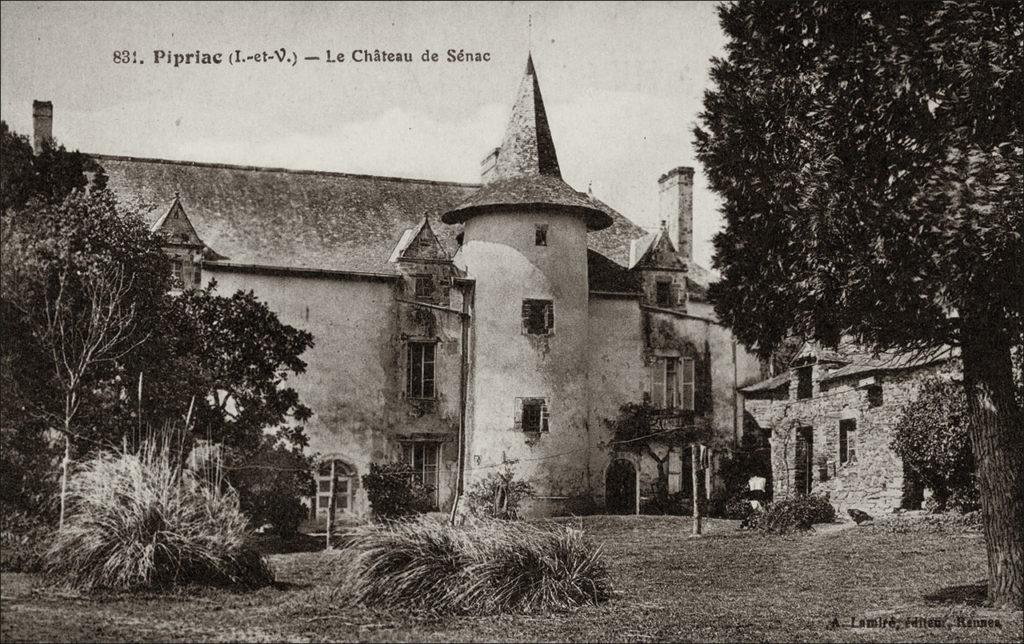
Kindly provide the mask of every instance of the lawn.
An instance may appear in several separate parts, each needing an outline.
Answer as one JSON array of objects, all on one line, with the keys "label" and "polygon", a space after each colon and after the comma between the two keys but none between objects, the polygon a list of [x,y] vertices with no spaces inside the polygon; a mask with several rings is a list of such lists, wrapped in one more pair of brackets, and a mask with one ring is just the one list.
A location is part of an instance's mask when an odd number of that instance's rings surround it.
[{"label": "lawn", "polygon": [[[572,520],[604,547],[617,595],[605,605],[560,615],[458,618],[333,608],[324,562],[345,553],[299,552],[271,555],[279,586],[243,594],[207,589],[197,593],[83,596],[44,588],[34,576],[3,574],[1,640],[112,640],[135,641],[197,640],[298,641],[338,640],[389,641],[599,640],[946,641],[1021,641],[1021,613],[996,612],[984,607],[985,550],[979,533],[955,532],[894,534],[880,527],[852,527],[792,536],[766,536],[735,530],[736,522],[711,520],[702,539],[688,539],[689,521],[683,517],[594,517]],[[908,623],[915,618],[940,622],[940,626]],[[873,619],[877,627],[849,627]],[[997,619],[1000,626],[968,625]]]}]

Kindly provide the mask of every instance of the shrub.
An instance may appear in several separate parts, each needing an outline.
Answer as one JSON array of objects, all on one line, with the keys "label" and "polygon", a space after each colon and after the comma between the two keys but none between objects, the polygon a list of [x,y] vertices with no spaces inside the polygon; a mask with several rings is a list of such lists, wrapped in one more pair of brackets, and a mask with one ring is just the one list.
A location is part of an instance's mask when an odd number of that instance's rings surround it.
[{"label": "shrub", "polygon": [[279,443],[262,445],[258,450],[244,453],[230,452],[228,463],[244,463],[248,467],[236,469],[232,478],[240,499],[241,508],[254,526],[261,526],[267,523],[272,524],[276,533],[285,538],[291,538],[297,533],[299,525],[308,517],[309,511],[299,498],[314,495],[314,489],[310,462],[300,451]]},{"label": "shrub", "polygon": [[585,539],[583,532],[552,524],[544,527],[520,522],[481,520],[465,527],[454,527],[424,517],[408,521],[365,525],[354,530],[344,558],[338,558],[340,567],[336,579],[341,597],[356,605],[423,610],[444,614],[483,614],[564,611],[583,605],[603,602],[611,595],[609,577],[599,549]]},{"label": "shrub", "polygon": [[931,379],[923,384],[918,398],[904,408],[895,427],[891,446],[914,478],[932,490],[936,512],[944,511],[951,496],[959,497],[958,505],[963,506],[972,496],[977,498],[977,488],[974,473],[974,461],[968,433],[968,414],[966,397],[962,384],[939,379]]},{"label": "shrub", "polygon": [[466,492],[466,498],[467,506],[471,513],[478,516],[496,519],[517,519],[519,506],[522,501],[533,495],[533,488],[529,482],[515,480],[515,474],[512,464],[506,464],[502,470],[490,473],[487,477],[474,483]]},{"label": "shrub", "polygon": [[640,510],[641,514],[652,515],[689,516],[692,512],[692,500],[688,492],[668,493],[666,488],[658,485],[653,496],[648,499],[642,499]]},{"label": "shrub", "polygon": [[13,512],[3,514],[3,523],[0,529],[0,572],[39,572],[42,568],[46,545],[52,537],[55,527],[45,523],[38,518],[23,512]]},{"label": "shrub", "polygon": [[802,495],[787,499],[770,503],[765,510],[753,512],[750,516],[750,527],[771,533],[784,533],[796,530],[809,530],[813,524],[834,522],[836,518],[835,510],[826,496],[810,495]]},{"label": "shrub", "polygon": [[362,480],[372,509],[375,516],[382,519],[398,518],[428,511],[433,507],[432,493],[433,489],[415,482],[415,471],[406,463],[396,461],[380,464],[371,462],[369,474],[363,475]]},{"label": "shrub", "polygon": [[733,497],[724,505],[723,518],[734,520],[746,520],[755,512],[749,500],[741,497]]},{"label": "shrub", "polygon": [[274,581],[267,563],[249,543],[250,532],[235,491],[219,484],[220,479],[185,469],[167,445],[149,438],[136,453],[102,453],[75,470],[69,478],[67,516],[46,556],[46,571],[55,581],[83,590],[98,588],[131,590],[195,583],[257,587]]}]

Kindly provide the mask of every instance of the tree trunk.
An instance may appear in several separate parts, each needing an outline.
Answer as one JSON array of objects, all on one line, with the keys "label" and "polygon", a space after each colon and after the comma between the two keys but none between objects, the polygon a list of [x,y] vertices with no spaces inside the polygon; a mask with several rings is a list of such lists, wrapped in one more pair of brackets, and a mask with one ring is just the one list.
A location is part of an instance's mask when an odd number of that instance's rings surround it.
[{"label": "tree trunk", "polygon": [[65,449],[62,463],[60,503],[59,529],[63,528],[65,518],[67,486],[68,480],[68,472],[70,460],[70,445],[68,433],[66,431],[64,435],[65,441]]},{"label": "tree trunk", "polygon": [[988,596],[993,605],[1020,609],[1024,600],[1024,498],[1024,419],[1016,399],[1010,355],[1010,337],[1000,329],[965,317],[962,352],[969,416],[969,433],[973,448],[980,493],[988,562]]}]

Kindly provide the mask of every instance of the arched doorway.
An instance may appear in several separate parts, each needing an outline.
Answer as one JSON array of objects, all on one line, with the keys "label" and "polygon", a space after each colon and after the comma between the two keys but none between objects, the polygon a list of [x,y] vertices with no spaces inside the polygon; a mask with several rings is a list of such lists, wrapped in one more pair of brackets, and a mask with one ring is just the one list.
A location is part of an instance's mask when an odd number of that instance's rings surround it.
[{"label": "arched doorway", "polygon": [[636,510],[636,483],[637,473],[635,467],[630,461],[622,459],[616,459],[609,465],[606,475],[606,511],[611,514],[634,514]]}]

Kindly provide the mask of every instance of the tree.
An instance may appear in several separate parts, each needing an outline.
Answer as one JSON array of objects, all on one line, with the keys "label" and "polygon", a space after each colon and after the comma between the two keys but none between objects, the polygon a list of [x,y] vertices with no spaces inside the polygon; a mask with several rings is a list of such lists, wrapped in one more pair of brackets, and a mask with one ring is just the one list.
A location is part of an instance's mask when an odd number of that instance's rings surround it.
[{"label": "tree", "polygon": [[31,201],[52,205],[60,204],[70,193],[90,186],[97,191],[105,188],[107,179],[101,167],[85,154],[67,151],[64,146],[52,141],[45,141],[39,154],[34,154],[28,138],[11,131],[6,123],[0,120],[0,152],[3,160],[0,166],[0,204],[4,213],[23,207]]},{"label": "tree", "polygon": [[284,385],[289,375],[305,371],[300,355],[312,345],[312,335],[281,323],[275,314],[250,292],[221,297],[211,287],[170,296],[170,262],[161,249],[161,240],[146,228],[140,212],[119,203],[104,188],[105,174],[82,155],[52,145],[33,157],[26,139],[2,127],[4,207],[0,220],[2,345],[0,349],[0,383],[4,461],[18,466],[4,469],[4,490],[24,490],[27,495],[2,495],[19,510],[40,512],[39,498],[45,495],[38,467],[56,456],[47,435],[55,431],[66,437],[64,461],[80,459],[100,449],[116,449],[143,431],[179,426],[187,412],[194,437],[222,444],[230,482],[238,488],[243,506],[255,522],[295,515],[295,497],[309,493],[309,461],[301,454],[307,443],[302,423],[312,415],[293,389]]},{"label": "tree", "polygon": [[718,314],[740,340],[767,358],[789,333],[834,345],[844,335],[879,349],[921,350],[946,345],[959,347],[963,358],[971,437],[979,479],[988,554],[990,598],[998,604],[1020,605],[1024,597],[1024,495],[1024,436],[1019,387],[1022,375],[1014,373],[1010,348],[1024,344],[1024,225],[1022,107],[1019,97],[1024,94],[1024,5],[998,2],[838,3],[810,1],[791,3],[744,2],[721,7],[721,25],[729,39],[726,58],[713,61],[714,88],[706,93],[695,143],[713,189],[722,196],[726,227],[716,238],[714,264],[723,277],[710,291]]},{"label": "tree", "polygon": [[223,445],[227,480],[238,489],[243,509],[256,524],[272,523],[284,534],[292,533],[304,514],[297,497],[309,495],[312,485],[309,459],[301,453],[308,443],[303,424],[313,412],[300,401],[297,391],[285,385],[289,375],[304,373],[306,365],[299,356],[313,345],[313,335],[285,324],[252,293],[239,291],[229,296],[216,295],[216,282],[211,282],[206,288],[190,290],[169,300],[156,338],[134,356],[133,368],[146,374],[142,411],[147,418],[172,418],[191,405],[193,412],[195,437]]},{"label": "tree", "polygon": [[968,413],[967,404],[962,385],[956,382],[934,379],[925,382],[917,398],[905,407],[895,427],[891,447],[918,481],[931,488],[938,512],[944,510],[951,496],[961,499],[976,500],[976,486],[973,455],[967,429]]},{"label": "tree", "polygon": [[[64,492],[73,444],[78,451],[90,444],[113,444],[106,435],[79,426],[78,420],[84,404],[113,401],[122,391],[118,383],[118,361],[146,340],[144,311],[162,298],[166,281],[160,279],[165,262],[157,245],[151,242],[118,210],[109,194],[75,192],[58,205],[44,205],[11,215],[4,223],[2,266],[4,321],[11,323],[4,348],[5,385],[5,422],[17,425],[15,431],[37,432],[36,444],[44,444],[42,430],[56,431],[62,436],[64,447],[61,481],[60,523],[64,514]],[[10,359],[19,354],[37,359],[29,363]],[[152,269],[154,275],[137,279],[136,274]]]}]

